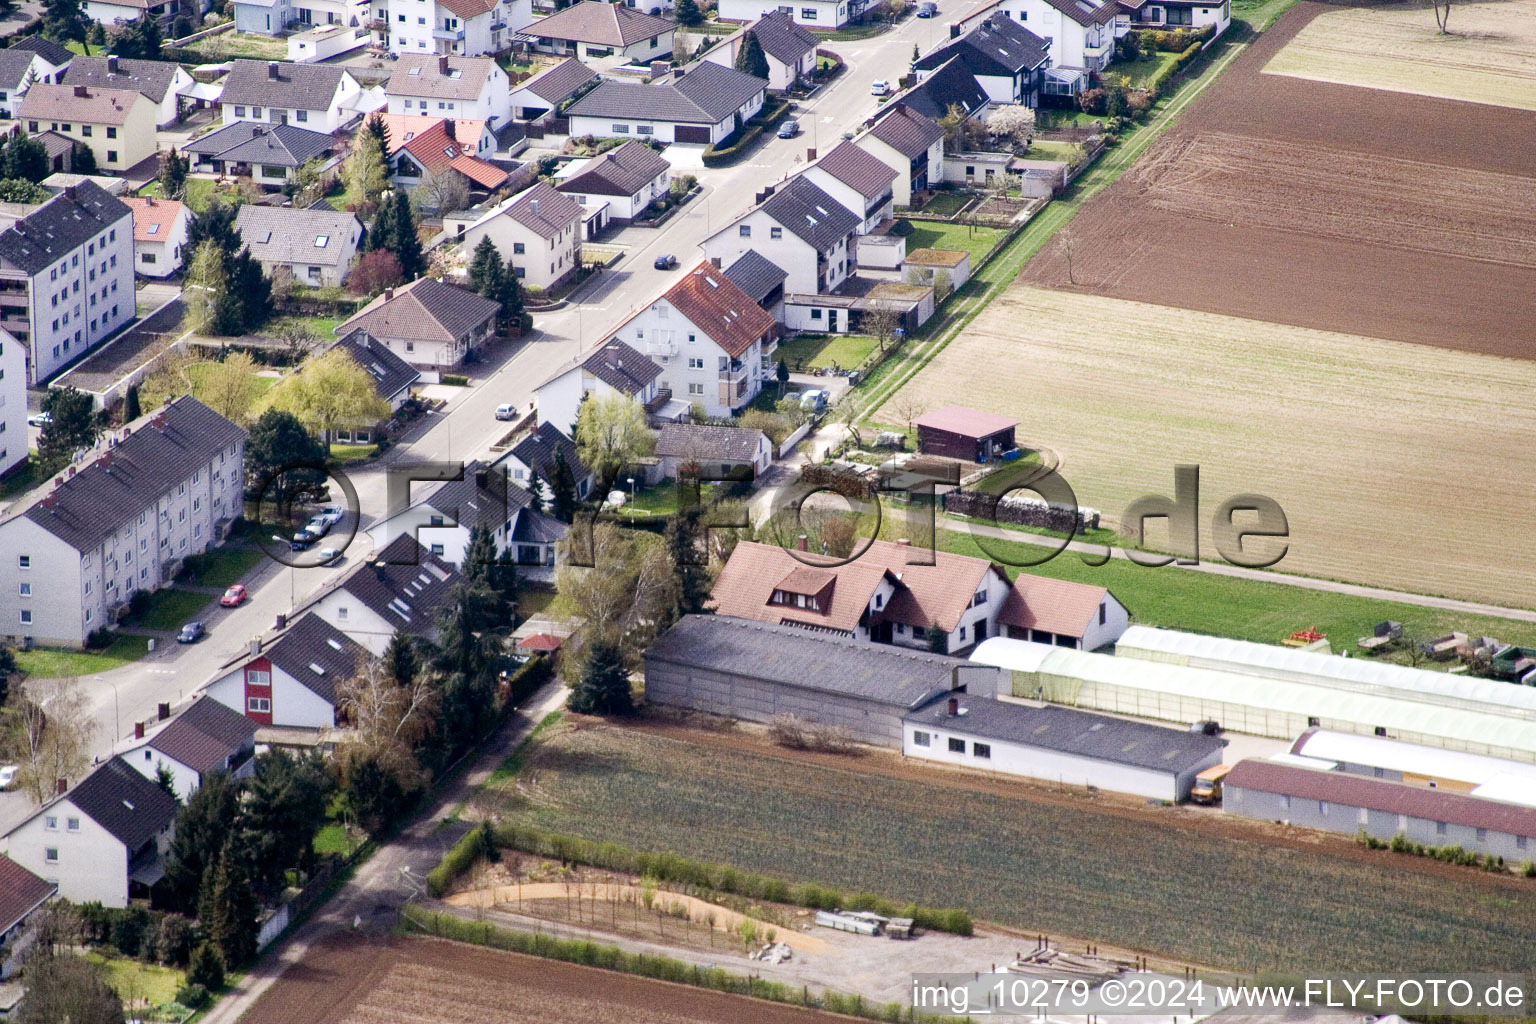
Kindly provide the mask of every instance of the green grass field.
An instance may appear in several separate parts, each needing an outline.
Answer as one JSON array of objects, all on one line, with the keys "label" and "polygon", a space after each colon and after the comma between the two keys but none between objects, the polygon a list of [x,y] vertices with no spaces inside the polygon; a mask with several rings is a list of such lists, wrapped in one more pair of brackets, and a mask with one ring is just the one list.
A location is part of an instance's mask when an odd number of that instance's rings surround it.
[{"label": "green grass field", "polygon": [[808,334],[781,341],[776,358],[784,361],[789,369],[797,372],[803,369],[839,367],[844,368],[856,368],[876,348],[878,341],[875,337],[855,335],[828,335]]},{"label": "green grass field", "polygon": [[278,337],[285,328],[292,326],[304,326],[314,333],[323,343],[329,343],[333,338],[333,330],[347,318],[343,317],[330,317],[278,316],[268,320],[258,333],[265,337]]},{"label": "green grass field", "polygon": [[123,957],[107,957],[92,951],[85,958],[103,968],[107,982],[129,1008],[153,1007],[173,1002],[176,992],[184,983],[184,972],[175,969]]},{"label": "green grass field", "polygon": [[31,678],[52,678],[93,675],[115,669],[139,660],[147,653],[146,638],[133,636],[119,636],[106,648],[98,652],[90,652],[44,648],[14,651],[18,668]]},{"label": "green grass field", "polygon": [[1029,148],[1024,155],[1024,159],[1063,161],[1070,162],[1074,150],[1080,152],[1082,148],[1073,143],[1046,141],[1037,139],[1031,141]]},{"label": "green grass field", "polygon": [[669,850],[794,880],[880,893],[894,900],[962,907],[987,920],[1076,940],[1099,941],[1220,967],[1301,971],[1493,970],[1507,968],[1512,953],[1536,942],[1536,888],[1493,888],[1474,872],[1449,880],[1410,873],[1388,853],[1368,862],[1183,830],[1174,818],[1143,820],[1102,814],[1089,805],[1056,805],[871,773],[856,760],[832,768],[610,726],[571,728],[552,727],[530,752],[517,786],[505,785],[505,813],[538,826],[658,852]]},{"label": "green grass field", "polygon": [[164,587],[151,595],[148,609],[136,624],[142,628],[156,630],[179,630],[182,625],[197,618],[200,612],[216,599],[207,594]]},{"label": "green grass field", "polygon": [[366,461],[377,454],[377,445],[371,444],[331,444],[330,449],[330,454],[332,461],[339,465],[346,466]]},{"label": "green grass field", "polygon": [[1001,229],[981,226],[972,226],[925,221],[907,221],[912,230],[906,236],[906,247],[908,252],[921,248],[966,251],[971,254],[971,265],[974,271],[1003,233]]},{"label": "green grass field", "polygon": [[197,585],[215,587],[227,587],[238,581],[263,561],[266,556],[262,551],[253,549],[221,548],[208,553],[205,557],[205,567],[198,573],[185,581]]},{"label": "green grass field", "polygon": [[[246,377],[246,392],[249,402],[253,403],[276,383],[278,378],[253,373]],[[187,367],[187,374],[191,381],[193,389],[193,394],[196,398],[205,385],[206,378],[212,367],[218,364],[211,362],[199,362]]]},{"label": "green grass field", "polygon": [[[205,212],[216,191],[216,183],[212,178],[188,177],[183,190],[182,200],[195,213]],[[162,198],[159,182],[152,181],[141,189],[138,194],[143,196]],[[236,201],[232,194],[224,197],[227,203]]]},{"label": "green grass field", "polygon": [[1139,59],[1131,61],[1119,61],[1114,63],[1106,70],[1106,74],[1122,74],[1129,78],[1129,87],[1133,89],[1145,88],[1148,81],[1164,67],[1172,63],[1178,57],[1174,52],[1159,52],[1145,54]]},{"label": "green grass field", "polygon": [[349,830],[343,825],[337,822],[333,822],[321,828],[316,834],[312,842],[314,853],[322,855],[333,854],[347,857],[366,841],[361,834]]},{"label": "green grass field", "polygon": [[936,216],[948,217],[956,214],[976,198],[972,194],[952,191],[941,191],[934,194],[922,208],[922,212]]}]

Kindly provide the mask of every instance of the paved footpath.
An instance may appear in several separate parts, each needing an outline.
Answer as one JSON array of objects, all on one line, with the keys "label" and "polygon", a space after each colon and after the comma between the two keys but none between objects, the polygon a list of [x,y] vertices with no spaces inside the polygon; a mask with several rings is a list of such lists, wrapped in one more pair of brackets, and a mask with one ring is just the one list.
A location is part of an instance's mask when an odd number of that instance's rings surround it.
[{"label": "paved footpath", "polygon": [[393,839],[357,867],[352,877],[325,903],[313,910],[309,919],[291,935],[268,950],[201,1021],[205,1024],[234,1024],[288,968],[301,961],[315,943],[331,935],[356,928],[393,930],[400,907],[410,899],[425,895],[427,874],[470,828],[469,822],[442,823],[472,794],[547,714],[563,707],[568,690],[557,680],[540,689],[473,753],[471,765],[437,795],[435,803]]}]

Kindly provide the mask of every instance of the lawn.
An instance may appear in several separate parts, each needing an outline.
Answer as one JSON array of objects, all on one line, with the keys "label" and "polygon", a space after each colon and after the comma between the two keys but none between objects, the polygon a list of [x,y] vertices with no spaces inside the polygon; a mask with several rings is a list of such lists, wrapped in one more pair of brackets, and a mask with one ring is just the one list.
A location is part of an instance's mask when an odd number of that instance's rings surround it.
[{"label": "lawn", "polygon": [[922,248],[966,251],[971,254],[971,267],[975,270],[1004,232],[997,228],[925,221],[905,221],[912,229],[906,236],[906,247],[908,252]]},{"label": "lawn", "polygon": [[333,822],[321,828],[314,838],[312,844],[315,853],[321,855],[332,854],[345,857],[354,852],[365,840],[361,834],[349,830],[339,822]]},{"label": "lawn", "polygon": [[1050,160],[1071,162],[1074,154],[1081,155],[1082,147],[1074,143],[1045,141],[1036,139],[1031,141],[1030,145],[1023,158],[1037,160]]},{"label": "lawn", "polygon": [[149,605],[145,613],[135,624],[142,628],[154,630],[177,630],[187,622],[197,619],[200,612],[215,599],[207,594],[171,588],[163,588],[150,595]]},{"label": "lawn", "polygon": [[922,208],[922,212],[941,217],[947,217],[954,216],[973,201],[976,197],[972,194],[953,191],[941,191],[932,195],[928,201]]},{"label": "lawn", "polygon": [[328,342],[332,339],[334,331],[347,317],[298,316],[285,315],[270,318],[257,333],[264,337],[276,338],[286,329],[297,326],[306,327],[323,342]]},{"label": "lawn", "polygon": [[204,567],[194,576],[188,577],[186,581],[196,585],[225,588],[237,582],[263,561],[265,556],[262,551],[254,549],[220,548],[203,555]]},{"label": "lawn", "polygon": [[859,366],[878,345],[877,339],[869,336],[849,335],[805,334],[780,342],[776,355],[792,371],[798,372],[812,368],[853,368]]},{"label": "lawn", "polygon": [[1177,57],[1176,53],[1159,51],[1149,54],[1145,54],[1137,60],[1119,61],[1111,65],[1105,73],[1126,75],[1129,79],[1129,88],[1136,89],[1145,88],[1148,81],[1152,78],[1164,67],[1172,63]]},{"label": "lawn", "polygon": [[[679,490],[675,481],[667,480],[654,486],[637,490],[632,501],[628,499],[627,485],[621,480],[615,483],[615,489],[626,491],[626,503],[620,510],[621,514],[641,517],[674,514],[679,510]],[[719,483],[701,483],[700,488],[700,503],[708,507],[720,487]]]},{"label": "lawn", "polygon": [[173,1002],[177,991],[185,982],[183,971],[120,956],[108,957],[96,952],[86,954],[86,959],[104,968],[107,982],[130,1009],[159,1006]]},{"label": "lawn", "polygon": [[[216,183],[212,178],[196,177],[187,177],[183,191],[182,200],[195,214],[205,212],[217,189]],[[160,184],[156,181],[152,181],[139,191],[138,195],[158,198],[162,197]],[[234,194],[224,195],[224,201],[231,203],[238,199]]]},{"label": "lawn", "polygon": [[521,621],[538,616],[542,616],[551,609],[557,598],[556,590],[546,587],[525,587],[519,591],[517,598],[517,612]]},{"label": "lawn", "polygon": [[1408,871],[1389,854],[1366,860],[1181,829],[1179,811],[1149,816],[1105,813],[1087,802],[1023,800],[1018,792],[957,782],[951,775],[882,775],[856,759],[838,763],[783,759],[736,743],[698,742],[687,735],[585,725],[551,727],[527,755],[527,770],[504,787],[503,815],[542,827],[655,852],[673,851],[783,878],[882,894],[892,899],[959,908],[1018,929],[1101,942],[1233,969],[1368,972],[1507,969],[1512,952],[1536,943],[1536,889],[1495,888],[1471,871],[1451,879]]},{"label": "lawn", "polygon": [[97,652],[43,648],[15,651],[16,662],[20,671],[32,678],[57,678],[71,676],[88,676],[112,670],[137,661],[147,653],[146,638],[131,636],[117,636],[107,648]]},{"label": "lawn", "polygon": [[238,57],[242,58],[286,60],[288,53],[286,40],[258,35],[241,33],[231,31],[212,38],[217,41],[215,45],[219,52],[221,60]]},{"label": "lawn", "polygon": [[[251,373],[246,380],[247,403],[253,403],[277,382],[277,378]],[[216,363],[208,361],[191,364],[186,371],[192,385],[192,392],[195,397],[201,397],[200,391],[205,385],[205,379],[210,370]]]},{"label": "lawn", "polygon": [[335,464],[346,466],[364,462],[377,454],[378,446],[373,444],[331,444],[330,449],[330,457]]},{"label": "lawn", "polygon": [[0,483],[0,501],[8,500],[25,492],[38,485],[37,468],[36,462],[30,459],[20,469]]}]

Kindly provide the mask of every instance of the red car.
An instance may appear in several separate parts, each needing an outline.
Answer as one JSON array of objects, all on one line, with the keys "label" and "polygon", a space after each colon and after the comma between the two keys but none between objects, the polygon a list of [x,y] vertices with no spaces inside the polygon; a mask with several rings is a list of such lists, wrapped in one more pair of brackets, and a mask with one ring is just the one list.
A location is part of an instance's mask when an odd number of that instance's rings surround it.
[{"label": "red car", "polygon": [[228,608],[236,607],[244,602],[248,595],[244,585],[237,584],[228,588],[220,600],[221,606]]}]

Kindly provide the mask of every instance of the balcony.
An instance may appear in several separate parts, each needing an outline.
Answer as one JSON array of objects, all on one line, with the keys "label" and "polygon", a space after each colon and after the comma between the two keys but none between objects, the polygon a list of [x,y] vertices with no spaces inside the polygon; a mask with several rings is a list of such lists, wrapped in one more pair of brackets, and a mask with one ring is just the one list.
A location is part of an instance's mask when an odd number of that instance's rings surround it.
[{"label": "balcony", "polygon": [[440,28],[435,28],[432,33],[433,38],[437,40],[456,42],[462,42],[465,37],[465,30],[461,27],[456,29]]},{"label": "balcony", "polygon": [[722,369],[718,371],[718,378],[721,382],[734,383],[745,379],[749,373],[748,367],[738,361],[728,369]]}]

